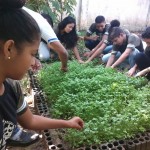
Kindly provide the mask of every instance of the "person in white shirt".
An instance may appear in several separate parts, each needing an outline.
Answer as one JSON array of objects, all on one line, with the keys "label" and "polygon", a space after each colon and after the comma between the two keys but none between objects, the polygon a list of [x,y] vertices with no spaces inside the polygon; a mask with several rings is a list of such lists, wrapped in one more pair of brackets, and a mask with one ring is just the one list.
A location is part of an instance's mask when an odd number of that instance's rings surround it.
[{"label": "person in white shirt", "polygon": [[53,49],[58,55],[62,64],[61,66],[61,70],[63,71],[67,71],[68,67],[67,69],[68,54],[65,48],[64,47],[59,41],[57,37],[52,28],[45,18],[43,18],[40,14],[29,9],[25,7],[21,8],[23,9],[34,18],[38,25],[41,31],[41,38],[47,42],[47,46],[49,49]]}]

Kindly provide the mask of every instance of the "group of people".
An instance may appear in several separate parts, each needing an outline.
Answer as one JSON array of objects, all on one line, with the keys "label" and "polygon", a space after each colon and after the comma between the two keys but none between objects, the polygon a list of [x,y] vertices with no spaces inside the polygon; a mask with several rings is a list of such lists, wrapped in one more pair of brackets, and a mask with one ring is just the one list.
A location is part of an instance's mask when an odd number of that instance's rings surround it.
[{"label": "group of people", "polygon": [[[142,38],[137,35],[133,33],[131,33],[126,29],[121,28],[119,20],[115,19],[110,22],[110,24],[107,24],[104,16],[97,16],[95,19],[95,23],[92,23],[88,30],[87,31],[86,35],[81,38],[81,37],[77,35],[76,28],[76,22],[74,18],[70,16],[68,16],[62,20],[58,25],[58,26],[54,28],[54,31],[59,41],[63,44],[66,49],[72,49],[76,58],[79,63],[88,63],[97,57],[108,67],[114,68],[123,65],[129,69],[128,73],[126,73],[130,76],[146,75],[136,72],[142,71],[142,70],[147,68],[146,76],[149,80],[150,76],[149,73],[148,68],[150,65],[150,60],[149,53],[150,53],[148,40],[150,39],[149,31],[149,27],[143,32],[142,37]],[[89,50],[88,52],[84,53],[84,57],[88,58],[87,59],[86,61],[83,61],[78,50],[77,45],[77,43],[79,39],[83,39],[85,43],[85,47]],[[49,49],[45,48],[44,47],[41,51],[41,46],[39,49],[39,56],[43,56],[42,60],[43,59],[45,60],[50,58],[50,55],[46,55],[51,51]],[[142,40],[146,42],[147,46],[146,50],[144,50]],[[50,15],[49,18],[51,18]]]},{"label": "group of people", "polygon": [[[24,7],[26,0],[0,0],[0,149],[5,149],[7,144],[20,141],[25,143],[24,139],[26,134],[17,127],[18,123],[24,128],[35,130],[41,130],[53,128],[68,128],[83,129],[84,123],[82,119],[78,117],[74,117],[69,120],[52,119],[37,115],[33,115],[28,107],[27,103],[24,99],[18,80],[20,80],[28,70],[31,67],[36,70],[40,66],[40,62],[34,57],[38,51],[40,60],[45,60],[51,58],[51,51],[53,51],[61,61],[61,71],[68,71],[67,63],[68,59],[68,53],[66,49],[72,49],[76,58],[79,63],[88,63],[97,57],[102,59],[103,62],[106,63],[106,67],[114,68],[126,61],[127,61],[130,67],[128,74],[131,76],[135,74],[138,69],[143,71],[138,73],[138,75],[147,74],[148,79],[150,74],[150,27],[146,28],[142,35],[142,39],[146,42],[147,46],[146,50],[144,52],[141,38],[127,30],[120,28],[120,22],[117,20],[113,20],[107,25],[104,16],[97,16],[94,22],[87,31],[86,35],[82,38],[77,35],[76,28],[76,22],[74,18],[70,16],[63,19],[53,31],[53,22],[46,13],[41,15],[25,7]],[[88,59],[83,61],[77,48],[77,43],[79,39],[83,39],[85,42],[85,46],[90,50],[83,55]],[[37,139],[33,139],[25,142],[31,143]]]}]

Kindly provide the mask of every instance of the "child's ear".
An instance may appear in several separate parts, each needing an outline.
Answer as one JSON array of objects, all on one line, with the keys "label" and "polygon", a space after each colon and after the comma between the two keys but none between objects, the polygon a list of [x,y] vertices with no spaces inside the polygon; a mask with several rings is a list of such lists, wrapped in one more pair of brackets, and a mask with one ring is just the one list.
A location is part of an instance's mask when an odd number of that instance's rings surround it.
[{"label": "child's ear", "polygon": [[3,50],[3,51],[6,59],[10,58],[9,59],[12,57],[13,53],[14,45],[14,41],[12,40],[8,40],[4,43]]}]

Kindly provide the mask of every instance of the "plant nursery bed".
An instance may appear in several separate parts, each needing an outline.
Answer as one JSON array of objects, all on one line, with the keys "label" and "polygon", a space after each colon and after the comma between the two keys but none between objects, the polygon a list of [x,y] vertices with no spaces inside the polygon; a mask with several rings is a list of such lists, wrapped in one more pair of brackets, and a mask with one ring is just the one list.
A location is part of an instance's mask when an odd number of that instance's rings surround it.
[{"label": "plant nursery bed", "polygon": [[93,64],[85,65],[81,65],[75,62],[69,62],[69,72],[65,73],[60,72],[59,69],[60,64],[58,63],[51,64],[51,66],[47,65],[36,75],[30,74],[31,82],[32,87],[35,93],[35,99],[36,111],[41,115],[54,118],[59,118],[68,119],[74,116],[80,116],[84,120],[85,124],[83,131],[78,131],[70,129],[64,130],[47,130],[43,131],[44,142],[48,149],[71,150],[146,150],[150,150],[150,135],[148,129],[150,129],[150,91],[149,93],[150,85],[145,78],[129,78],[122,73],[116,71],[109,68],[105,68],[102,66],[93,66]]}]

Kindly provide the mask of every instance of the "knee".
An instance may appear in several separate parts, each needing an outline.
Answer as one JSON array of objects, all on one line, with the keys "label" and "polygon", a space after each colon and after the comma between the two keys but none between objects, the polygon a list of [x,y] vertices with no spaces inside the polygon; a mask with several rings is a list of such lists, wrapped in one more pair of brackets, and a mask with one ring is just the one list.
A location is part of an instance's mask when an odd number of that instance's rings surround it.
[{"label": "knee", "polygon": [[41,61],[46,61],[50,60],[50,56],[45,56],[41,54],[40,53],[39,58]]},{"label": "knee", "polygon": [[135,60],[136,63],[143,61],[141,60],[145,59],[145,54],[143,53],[138,53],[137,55],[136,53]]},{"label": "knee", "polygon": [[102,62],[106,64],[107,63],[109,58],[108,54],[105,54],[102,58]]},{"label": "knee", "polygon": [[90,46],[90,43],[87,39],[85,42],[85,46],[88,47]]}]

